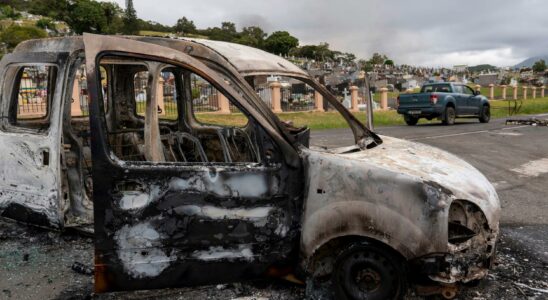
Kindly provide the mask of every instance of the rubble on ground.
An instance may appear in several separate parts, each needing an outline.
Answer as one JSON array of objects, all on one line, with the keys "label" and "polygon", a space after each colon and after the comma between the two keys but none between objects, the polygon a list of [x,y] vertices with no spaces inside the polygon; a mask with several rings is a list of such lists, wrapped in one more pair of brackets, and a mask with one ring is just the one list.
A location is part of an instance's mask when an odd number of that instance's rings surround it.
[{"label": "rubble on ground", "polygon": [[[286,282],[274,280],[262,280],[253,282],[233,283],[187,288],[111,293],[97,295],[93,293],[93,277],[89,273],[89,267],[93,265],[93,242],[92,238],[74,233],[65,233],[53,232],[0,219],[0,285],[0,298],[5,299],[178,299],[232,299],[243,300],[254,299],[258,300],[267,299],[284,300],[303,299],[305,295],[305,287]],[[462,288],[456,299],[546,299],[548,295],[548,264],[544,259],[533,256],[526,250],[521,249],[507,238],[503,227],[501,240],[498,245],[495,266],[486,279],[480,282],[478,286]],[[407,299],[423,299],[410,295]]]}]

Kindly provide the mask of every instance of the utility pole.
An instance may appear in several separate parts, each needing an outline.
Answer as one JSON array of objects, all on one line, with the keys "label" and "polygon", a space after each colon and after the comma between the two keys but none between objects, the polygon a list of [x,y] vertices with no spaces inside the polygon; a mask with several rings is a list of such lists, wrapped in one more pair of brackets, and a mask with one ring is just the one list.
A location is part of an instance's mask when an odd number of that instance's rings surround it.
[{"label": "utility pole", "polygon": [[373,103],[369,79],[367,72],[365,72],[364,77],[364,89],[363,96],[367,95],[366,116],[366,125],[368,129],[372,131],[374,130],[373,119]]}]

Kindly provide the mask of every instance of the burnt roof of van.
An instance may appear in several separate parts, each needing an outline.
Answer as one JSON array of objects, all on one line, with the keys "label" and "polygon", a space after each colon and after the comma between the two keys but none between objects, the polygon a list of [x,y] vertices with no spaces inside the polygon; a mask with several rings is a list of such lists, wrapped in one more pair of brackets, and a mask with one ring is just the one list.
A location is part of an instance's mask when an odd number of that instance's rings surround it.
[{"label": "burnt roof of van", "polygon": [[[256,48],[227,42],[207,40],[205,39],[180,38],[178,39],[136,36],[119,36],[154,43],[160,43],[163,41],[171,44],[171,48],[180,43],[180,50],[185,52],[189,45],[204,46],[212,50],[222,57],[236,69],[238,73],[244,76],[257,75],[267,75],[271,74],[303,77],[309,77],[309,74],[294,64],[281,57]],[[61,37],[30,40],[21,43],[15,48],[14,52],[72,52],[84,49],[83,40],[81,36],[72,36],[68,37]]]},{"label": "burnt roof of van", "polygon": [[245,76],[249,75],[270,74],[281,74],[308,76],[308,74],[296,65],[281,57],[256,48],[238,44],[226,42],[201,39],[182,38],[182,39],[205,45],[223,56],[237,69],[239,73]]}]

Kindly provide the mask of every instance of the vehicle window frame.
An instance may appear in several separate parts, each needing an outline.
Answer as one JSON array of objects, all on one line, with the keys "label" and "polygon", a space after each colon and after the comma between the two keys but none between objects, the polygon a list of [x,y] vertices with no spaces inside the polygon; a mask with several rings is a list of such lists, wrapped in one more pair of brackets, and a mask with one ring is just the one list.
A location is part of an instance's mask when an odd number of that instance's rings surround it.
[{"label": "vehicle window frame", "polygon": [[[6,119],[5,126],[5,131],[10,132],[17,132],[28,133],[36,135],[49,135],[52,127],[52,118],[55,95],[58,91],[59,79],[62,75],[60,71],[62,68],[58,63],[50,62],[35,62],[30,60],[23,62],[15,62],[7,64],[5,68],[4,78],[2,82],[2,101],[8,102],[2,107],[7,110],[3,114]],[[25,67],[34,67],[37,66],[54,67],[54,77],[49,77],[53,75],[48,72],[48,89],[51,83],[51,91],[48,92],[46,107],[46,115],[43,117],[18,120],[17,117],[18,93],[20,88],[22,73]],[[17,123],[33,122],[32,121],[42,120],[48,124],[47,129],[42,130],[17,125]]]},{"label": "vehicle window frame", "polygon": [[[133,113],[133,117],[137,118],[144,121],[144,116],[139,115],[137,111],[137,103],[135,91],[135,77],[137,73],[142,72],[150,72],[147,68],[146,70],[135,72],[130,76],[134,78],[131,82],[133,94],[131,98],[132,99]],[[159,122],[166,124],[174,125],[178,123],[180,118],[179,112],[181,111],[177,107],[177,115],[175,119],[169,118],[163,118],[159,115]],[[163,63],[165,65],[160,72],[160,74],[163,70],[173,68],[177,68],[176,66]],[[177,80],[175,80],[175,90],[177,91],[182,88],[177,87]],[[172,73],[176,77],[178,76],[172,71],[167,71]],[[175,100],[178,106],[179,104],[176,98]],[[146,68],[145,64],[142,66]],[[180,95],[177,96],[180,97]]]},{"label": "vehicle window frame", "polygon": [[[202,128],[221,127],[226,128],[230,128],[231,126],[216,124],[205,123],[196,118],[193,99],[189,99],[190,104],[186,107],[190,108],[186,112],[185,120],[187,121],[187,125],[192,128],[196,127],[193,125],[198,125]],[[233,127],[244,130],[250,127],[251,121],[247,115],[241,111],[241,109],[236,106],[239,110],[238,113],[242,113],[246,118],[247,121],[245,125],[241,126],[233,126]],[[214,86],[210,81],[200,76],[204,80],[214,87],[217,93],[221,93],[228,101],[229,105],[235,105],[226,94],[221,91]],[[232,79],[228,78],[223,78],[229,85],[234,86]],[[183,83],[183,94],[184,92],[184,78],[180,79]],[[180,74],[184,77],[184,72],[189,70],[182,69],[184,71]],[[199,76],[191,71],[191,77],[193,74]],[[234,89],[238,92],[239,87]],[[219,75],[225,77],[220,72]],[[214,113],[219,113],[217,112],[211,112]]]},{"label": "vehicle window frame", "polygon": [[[82,120],[89,119],[90,110],[89,95],[89,89],[88,92],[88,104],[87,102],[88,113],[80,115],[72,115],[71,103],[76,76],[78,73],[78,69],[83,66],[84,73],[81,73],[85,76],[87,75],[85,57],[79,57],[70,62],[70,70],[68,74],[67,80],[66,95],[66,101],[68,101],[69,105],[67,109],[68,111],[68,116],[72,120]],[[109,82],[109,77],[108,70],[101,65],[100,68],[105,70],[107,83]],[[110,113],[110,104],[102,107],[104,108],[106,114]],[[105,92],[107,95],[107,99],[110,99],[110,89],[107,84],[107,89]],[[86,82],[86,89],[88,89],[87,84],[87,79]]]},{"label": "vehicle window frame", "polygon": [[[475,94],[474,90],[468,86],[467,85],[463,85],[463,93],[470,96],[474,96]],[[472,93],[466,93],[465,91],[467,90],[471,92]]]},{"label": "vehicle window frame", "polygon": [[[162,169],[176,168],[187,169],[201,168],[205,166],[223,166],[236,167],[240,166],[257,167],[262,167],[269,166],[266,162],[263,150],[261,144],[257,142],[259,159],[257,162],[182,162],[178,161],[172,162],[166,161],[162,162],[146,161],[139,161],[123,160],[114,153],[108,139],[101,139],[104,149],[108,154],[107,156],[111,164],[122,168],[135,170],[146,166],[147,167]],[[158,63],[171,67],[178,68],[195,73],[203,78],[203,76],[197,73],[198,69],[194,70],[186,67],[177,61],[170,61],[167,59],[159,57],[149,57],[139,54],[115,51],[103,51],[94,58],[96,66],[102,66],[101,60],[107,57],[127,58]],[[260,123],[235,99],[238,96],[243,97],[238,93],[234,95],[224,89],[217,83],[212,78],[209,82],[219,91],[224,91],[224,95],[245,115],[248,120],[248,126],[262,127]],[[108,128],[106,125],[106,114],[104,111],[104,101],[102,93],[98,93],[99,117],[102,124],[102,129],[105,134],[108,134]],[[100,74],[95,70],[94,74],[96,82],[100,82]],[[131,87],[134,91],[133,80],[131,80]],[[180,101],[184,101],[183,97],[179,97]],[[92,111],[90,108],[90,117],[92,117]],[[273,141],[279,147],[274,138]],[[144,117],[139,116],[142,121]],[[268,132],[264,127],[263,131]],[[165,121],[159,119],[159,122]]]}]

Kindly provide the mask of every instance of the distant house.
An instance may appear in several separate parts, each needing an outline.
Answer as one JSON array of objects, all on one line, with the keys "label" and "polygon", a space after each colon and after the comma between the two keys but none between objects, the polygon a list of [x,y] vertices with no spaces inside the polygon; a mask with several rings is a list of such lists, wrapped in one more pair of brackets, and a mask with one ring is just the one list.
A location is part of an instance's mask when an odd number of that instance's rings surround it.
[{"label": "distant house", "polygon": [[466,65],[454,65],[453,67],[453,71],[457,73],[462,73],[467,71],[468,66]]},{"label": "distant house", "polygon": [[491,84],[497,85],[499,76],[497,73],[491,73],[489,74],[482,74],[478,75],[475,83],[480,85],[483,86],[488,86]]},{"label": "distant house", "polygon": [[402,89],[406,90],[409,89],[413,89],[419,86],[417,80],[415,79],[410,79],[402,83]]}]

